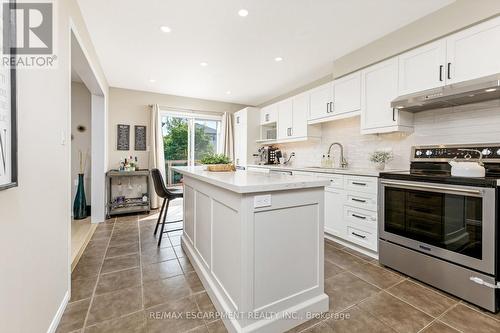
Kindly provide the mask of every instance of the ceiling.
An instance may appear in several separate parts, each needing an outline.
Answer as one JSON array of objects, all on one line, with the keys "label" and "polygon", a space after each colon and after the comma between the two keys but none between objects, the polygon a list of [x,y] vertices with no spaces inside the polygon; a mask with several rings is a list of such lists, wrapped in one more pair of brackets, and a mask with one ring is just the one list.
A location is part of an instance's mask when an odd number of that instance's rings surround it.
[{"label": "ceiling", "polygon": [[[454,1],[452,0],[231,0],[78,0],[101,64],[110,86],[253,105],[257,105],[331,73],[334,60]],[[237,12],[243,8],[248,10],[248,16],[242,18]],[[166,33],[161,31],[160,26],[168,26],[172,32]],[[282,57],[284,61],[276,62],[275,57]],[[208,66],[200,66],[203,61]]]}]

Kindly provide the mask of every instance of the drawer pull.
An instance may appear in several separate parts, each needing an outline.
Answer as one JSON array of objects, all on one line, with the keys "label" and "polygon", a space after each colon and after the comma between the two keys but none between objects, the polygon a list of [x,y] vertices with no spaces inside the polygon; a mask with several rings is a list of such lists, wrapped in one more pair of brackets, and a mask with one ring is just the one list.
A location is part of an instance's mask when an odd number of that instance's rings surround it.
[{"label": "drawer pull", "polygon": [[366,237],[366,236],[355,233],[356,232],[351,232],[352,235],[359,237],[363,239],[367,238]]},{"label": "drawer pull", "polygon": [[350,214],[354,217],[356,217],[356,218],[365,220],[366,218],[366,216],[363,216],[359,215],[352,213],[354,214]]},{"label": "drawer pull", "polygon": [[360,202],[361,203],[366,203],[366,200],[359,199],[355,198],[351,198],[352,201]]},{"label": "drawer pull", "polygon": [[364,186],[368,185],[365,183],[356,182],[352,182],[353,185]]}]

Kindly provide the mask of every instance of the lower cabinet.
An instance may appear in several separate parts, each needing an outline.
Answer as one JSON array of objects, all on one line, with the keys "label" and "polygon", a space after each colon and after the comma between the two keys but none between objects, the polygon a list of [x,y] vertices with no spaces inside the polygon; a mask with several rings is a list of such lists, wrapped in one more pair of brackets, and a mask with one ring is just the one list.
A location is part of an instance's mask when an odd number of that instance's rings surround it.
[{"label": "lower cabinet", "polygon": [[309,173],[316,176],[330,179],[331,184],[325,188],[325,232],[340,239],[364,248],[374,252],[378,252],[378,209],[377,202],[378,178],[374,177],[346,175],[333,174]]},{"label": "lower cabinet", "polygon": [[347,197],[345,191],[327,187],[325,190],[325,231],[328,233],[338,237],[345,235],[345,230],[346,226],[344,222],[344,212],[343,212],[345,201],[346,203]]}]

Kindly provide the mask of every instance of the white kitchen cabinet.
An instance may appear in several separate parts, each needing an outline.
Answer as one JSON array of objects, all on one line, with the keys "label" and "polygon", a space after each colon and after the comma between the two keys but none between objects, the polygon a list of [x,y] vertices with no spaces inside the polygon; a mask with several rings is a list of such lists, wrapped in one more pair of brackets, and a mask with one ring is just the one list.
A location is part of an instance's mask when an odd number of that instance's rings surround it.
[{"label": "white kitchen cabinet", "polygon": [[261,125],[269,124],[277,122],[278,114],[278,105],[279,104],[275,103],[262,108],[261,111],[261,117],[260,121]]},{"label": "white kitchen cabinet", "polygon": [[333,116],[348,115],[358,115],[361,107],[361,73],[359,71],[341,78],[334,81],[333,115]]},{"label": "white kitchen cabinet", "polygon": [[344,206],[346,202],[346,194],[344,190],[337,189],[329,187],[325,189],[325,231],[330,234],[342,238],[346,238],[346,226],[344,216]]},{"label": "white kitchen cabinet", "polygon": [[409,113],[400,111],[390,107],[391,101],[398,96],[398,58],[396,57],[379,63],[365,69],[361,73],[361,133],[365,134],[384,133],[400,131],[408,132],[413,130],[413,116]]},{"label": "white kitchen cabinet", "polygon": [[446,40],[439,40],[402,54],[398,57],[399,65],[399,95],[404,95],[438,87],[445,85],[446,77],[445,59],[446,59]]},{"label": "white kitchen cabinet", "polygon": [[329,82],[325,84],[313,89],[309,93],[310,103],[310,107],[309,120],[311,121],[319,119],[330,116],[333,111],[333,82]]},{"label": "white kitchen cabinet", "polygon": [[293,125],[292,123],[291,137],[297,137],[318,136],[321,134],[317,131],[321,129],[308,126],[309,104],[309,94],[303,93],[293,97],[292,100],[293,104],[292,113]]},{"label": "white kitchen cabinet", "polygon": [[235,165],[239,167],[245,167],[253,162],[253,154],[257,152],[258,148],[256,141],[259,137],[260,131],[259,125],[260,117],[260,113],[258,108],[247,107],[246,108],[234,113],[234,154],[235,152],[234,161]]},{"label": "white kitchen cabinet", "polygon": [[447,83],[454,83],[499,73],[500,71],[500,16],[493,19],[456,33],[446,38],[447,44],[447,59],[446,63],[447,71]]},{"label": "white kitchen cabinet", "polygon": [[293,125],[293,99],[288,99],[278,103],[278,113],[277,132],[277,136],[278,140],[288,139],[292,137]]}]

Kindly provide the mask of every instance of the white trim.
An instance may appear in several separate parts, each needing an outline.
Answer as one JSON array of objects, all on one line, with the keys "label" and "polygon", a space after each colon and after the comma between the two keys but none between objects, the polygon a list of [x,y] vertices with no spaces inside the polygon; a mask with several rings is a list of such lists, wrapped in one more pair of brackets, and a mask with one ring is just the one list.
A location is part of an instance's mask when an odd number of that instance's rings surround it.
[{"label": "white trim", "polygon": [[47,333],[55,333],[69,301],[70,297],[70,292],[68,289],[65,294],[55,315],[47,331]]}]

